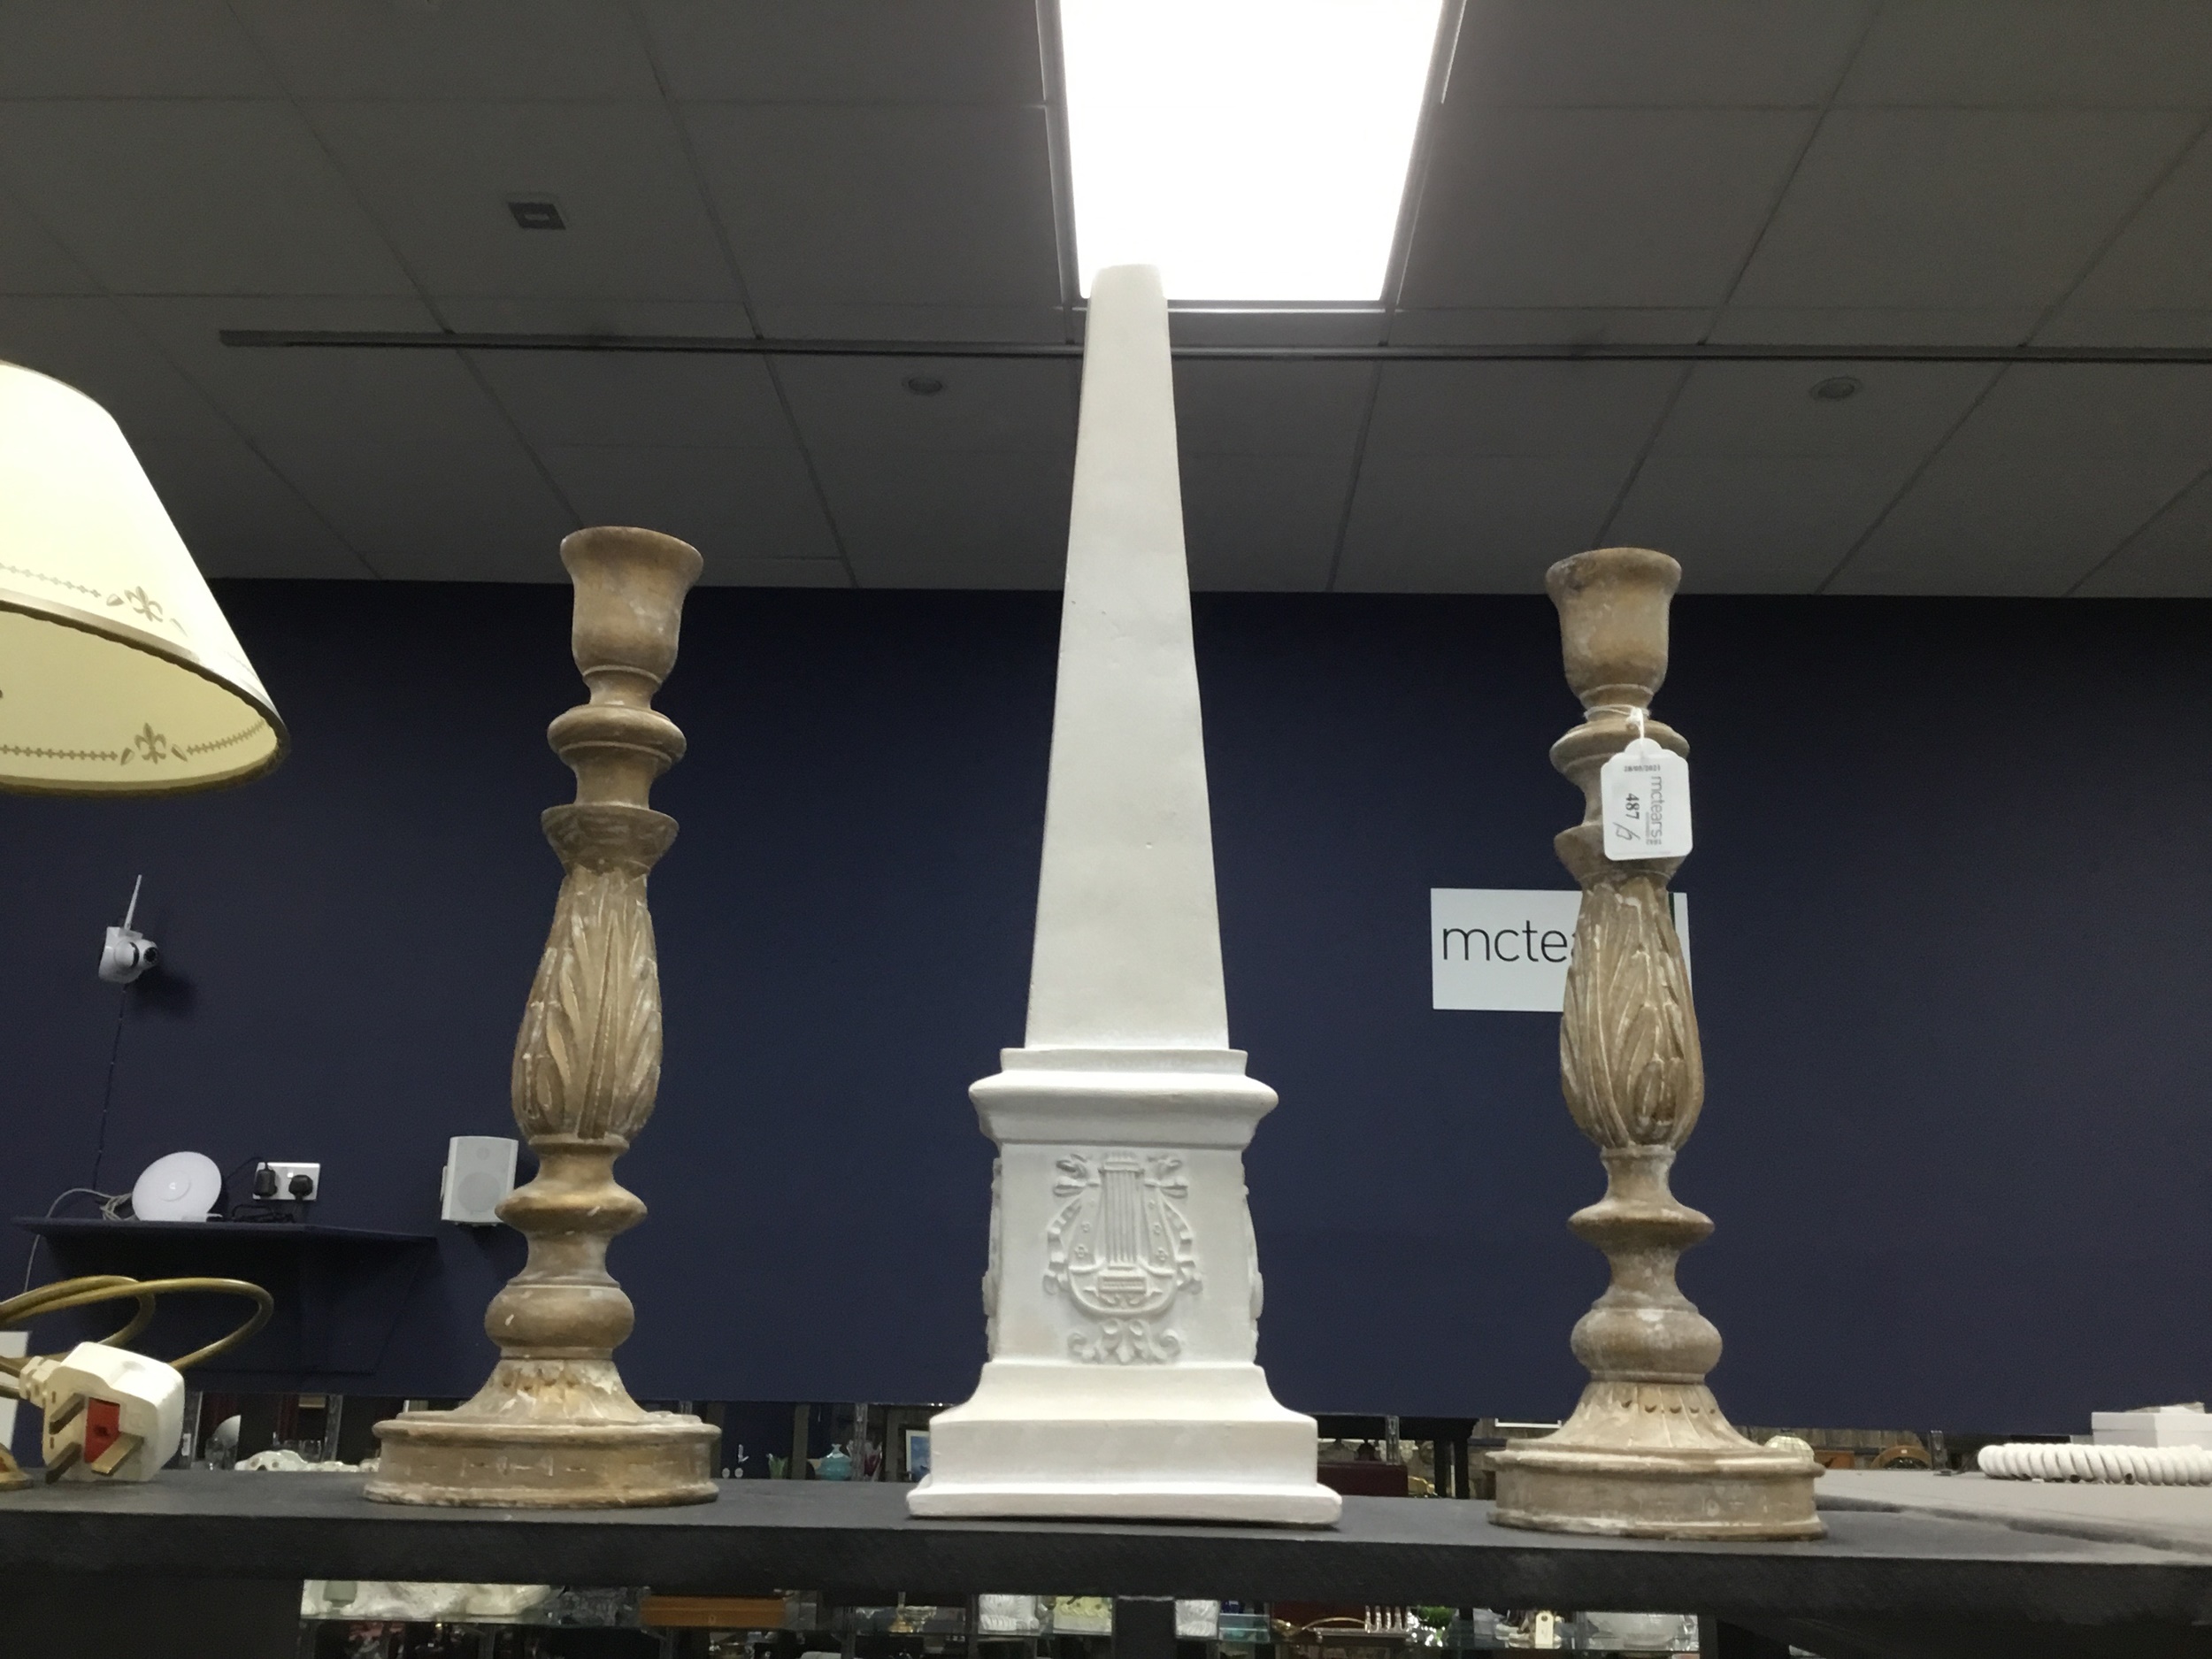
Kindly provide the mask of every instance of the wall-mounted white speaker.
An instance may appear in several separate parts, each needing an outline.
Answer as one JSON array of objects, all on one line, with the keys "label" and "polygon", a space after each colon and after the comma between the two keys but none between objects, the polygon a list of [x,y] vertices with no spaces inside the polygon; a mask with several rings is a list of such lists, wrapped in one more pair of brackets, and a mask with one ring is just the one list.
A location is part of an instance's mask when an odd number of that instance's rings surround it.
[{"label": "wall-mounted white speaker", "polygon": [[514,1188],[519,1143],[514,1139],[486,1136],[459,1136],[451,1138],[442,1182],[441,1219],[466,1225],[499,1225],[495,1208]]}]

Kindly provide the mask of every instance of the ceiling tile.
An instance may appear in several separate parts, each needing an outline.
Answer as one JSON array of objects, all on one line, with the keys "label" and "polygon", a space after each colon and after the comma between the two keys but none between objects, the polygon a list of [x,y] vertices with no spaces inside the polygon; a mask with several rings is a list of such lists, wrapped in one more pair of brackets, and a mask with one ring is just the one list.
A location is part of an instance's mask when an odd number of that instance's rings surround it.
[{"label": "ceiling tile", "polygon": [[2189,115],[2158,112],[1849,110],[1826,117],[1732,298],[1752,306],[2039,308],[2057,300],[2180,149],[2195,125]]},{"label": "ceiling tile", "polygon": [[0,104],[0,159],[26,204],[110,290],[135,294],[398,294],[411,291],[407,280],[310,132],[291,108],[276,103],[193,102]]},{"label": "ceiling tile", "polygon": [[1655,548],[1675,556],[1684,566],[1684,592],[1811,593],[1827,579],[1897,494],[1913,469],[1910,459],[1875,460],[1802,456],[1733,457],[1654,456],[1647,461],[1603,537],[1609,542]]},{"label": "ceiling tile", "polygon": [[1690,344],[1704,339],[1715,312],[1710,306],[1692,308],[1665,307],[1623,308],[1583,307],[1460,308],[1400,311],[1390,319],[1389,343],[1403,345],[1640,344]]},{"label": "ceiling tile", "polygon": [[1802,111],[1513,110],[1471,104],[1440,117],[1403,285],[1402,303],[1410,307],[1698,307],[1724,300],[1816,118]]},{"label": "ceiling tile", "polygon": [[1318,592],[1326,588],[1350,480],[1349,450],[1327,465],[1317,457],[1193,452],[1183,449],[1180,470],[1189,577],[1194,589]]},{"label": "ceiling tile", "polygon": [[2057,595],[2065,592],[2147,522],[2196,476],[2202,464],[2170,457],[2078,454],[2065,458],[2025,452],[1968,455],[1954,445],[1938,456],[1831,583],[1829,592]]},{"label": "ceiling tile", "polygon": [[878,588],[1056,588],[1064,572],[1072,457],[1037,453],[964,453],[956,459],[923,451],[817,450],[814,457],[842,543],[861,587]]},{"label": "ceiling tile", "polygon": [[12,0],[0,9],[0,97],[76,98],[185,97],[246,97],[276,96],[281,91],[255,44],[221,0]]},{"label": "ceiling tile", "polygon": [[2076,589],[2083,596],[2212,597],[2212,473],[2208,473],[2171,503]]},{"label": "ceiling tile", "polygon": [[2177,457],[2212,464],[2212,365],[2037,365],[2009,366],[1947,448],[1961,456],[1989,462],[2018,456],[2061,467],[2078,456],[2109,459],[2141,457]]},{"label": "ceiling tile", "polygon": [[1830,584],[1838,592],[2062,594],[2096,567],[2212,463],[2212,367],[2127,365],[2011,365]]},{"label": "ceiling tile", "polygon": [[342,541],[272,469],[113,299],[87,297],[0,299],[0,357],[53,375],[91,396],[115,417],[203,571],[212,576],[361,577],[372,573]]},{"label": "ceiling tile", "polygon": [[1816,105],[1824,103],[1844,70],[1873,6],[1865,0],[1673,0],[1663,6],[1642,0],[1469,0],[1453,67],[1449,97],[1493,104],[1667,106],[1680,105]]},{"label": "ceiling tile", "polygon": [[375,573],[244,441],[227,431],[198,442],[155,441],[134,445],[161,500],[204,573],[210,577],[361,578]]},{"label": "ceiling tile", "polygon": [[787,442],[780,449],[565,446],[543,449],[544,463],[584,523],[646,526],[687,541],[702,551],[710,579],[743,583],[755,565],[808,560],[838,565],[839,551],[803,458]]},{"label": "ceiling tile", "polygon": [[795,452],[795,439],[764,358],[739,355],[595,351],[536,352],[501,350],[471,353],[472,360],[528,442],[536,446],[582,445],[643,448],[780,449]]},{"label": "ceiling tile", "polygon": [[1497,456],[1618,456],[1624,463],[1642,450],[1685,371],[1678,365],[1653,363],[1448,362],[1386,364],[1370,427],[1368,456],[1377,457]]},{"label": "ceiling tile", "polygon": [[658,90],[643,33],[623,7],[596,0],[235,0],[234,9],[265,49],[288,89],[303,98],[535,99],[656,97]]},{"label": "ceiling tile", "polygon": [[1971,346],[2016,345],[2026,342],[2045,312],[2040,305],[1994,308],[1835,307],[1776,307],[1731,305],[1721,311],[1709,334],[1711,342],[1824,346],[1900,345]]},{"label": "ceiling tile", "polygon": [[[1030,453],[1049,457],[1064,467],[1072,464],[1080,365],[1073,359],[1018,360],[811,357],[780,359],[778,372],[804,442],[817,450]],[[943,389],[924,396],[906,388],[909,379],[936,380]]]},{"label": "ceiling tile", "polygon": [[0,297],[0,357],[53,376],[85,393],[112,414],[134,446],[157,441],[209,449],[234,434],[206,397],[185,378],[113,299],[88,296]]},{"label": "ceiling tile", "polygon": [[2203,107],[2212,104],[2212,8],[2200,0],[1922,0],[1884,7],[1838,95],[1840,104],[2006,106]]},{"label": "ceiling tile", "polygon": [[559,581],[565,580],[558,557],[558,542],[579,525],[518,443],[443,443],[395,434],[371,447],[304,434],[283,435],[261,445],[270,461],[382,577],[397,580]]},{"label": "ceiling tile", "polygon": [[[2132,218],[2069,299],[2070,304],[2089,308],[2212,309],[2212,133],[2204,134]],[[2200,67],[2207,81],[2212,81],[2212,55]]]},{"label": "ceiling tile", "polygon": [[2212,308],[2193,310],[2105,309],[2070,304],[2055,314],[2033,336],[2039,346],[2071,345],[2113,347],[2212,348]]},{"label": "ceiling tile", "polygon": [[1181,455],[1315,456],[1348,464],[1370,401],[1376,371],[1372,365],[1356,362],[1286,362],[1184,359],[1174,364],[1175,419]]},{"label": "ceiling tile", "polygon": [[[1654,456],[1892,457],[1922,458],[1949,434],[1994,379],[1999,370],[1989,365],[1818,362],[1702,363],[1692,368],[1652,447]],[[1858,392],[1841,401],[1811,396],[1814,386],[1844,376],[1860,383]]]},{"label": "ceiling tile", "polygon": [[641,9],[672,95],[680,98],[772,103],[1032,104],[1041,100],[1041,73],[1034,0],[936,0],[925,7],[906,0],[646,0]]},{"label": "ceiling tile", "polygon": [[205,299],[134,299],[124,306],[188,376],[250,437],[262,445],[279,440],[357,452],[365,473],[388,474],[377,457],[387,445],[406,443],[521,449],[502,409],[475,380],[459,354],[438,350],[232,348],[219,341],[221,329],[276,327],[419,330],[430,326],[426,312],[415,302]]},{"label": "ceiling tile", "polygon": [[1037,109],[687,105],[707,185],[733,236],[750,296],[767,326],[770,307],[805,304],[1054,308],[1059,303],[1059,276],[1043,113]]},{"label": "ceiling tile", "polygon": [[[659,104],[311,104],[306,111],[415,277],[432,296],[588,296],[735,302],[737,285],[695,186],[674,120]],[[515,198],[555,200],[567,225],[561,230],[521,229],[505,204]]]},{"label": "ceiling tile", "polygon": [[40,225],[4,186],[0,186],[0,294],[47,295],[84,295],[98,293],[98,287],[87,272]]},{"label": "ceiling tile", "polygon": [[1371,446],[1359,480],[1337,585],[1339,591],[1419,592],[1540,592],[1548,565],[1592,546],[1624,481],[1631,464],[1626,458],[1425,454],[1395,458],[1378,457]]}]

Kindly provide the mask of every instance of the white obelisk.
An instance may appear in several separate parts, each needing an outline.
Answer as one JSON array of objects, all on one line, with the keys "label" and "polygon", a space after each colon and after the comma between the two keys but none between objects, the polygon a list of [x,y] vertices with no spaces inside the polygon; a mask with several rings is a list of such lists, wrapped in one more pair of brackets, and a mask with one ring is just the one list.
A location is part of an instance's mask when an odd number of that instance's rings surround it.
[{"label": "white obelisk", "polygon": [[988,1357],[974,1397],[932,1420],[932,1473],[909,1496],[915,1515],[1111,1517],[1322,1524],[1336,1519],[1341,1500],[1316,1481],[1316,1423],[1276,1403],[1255,1360],[1262,1290],[1240,1155],[1276,1094],[1244,1073],[1245,1055],[1228,1047],[1204,755],[1180,504],[1167,312],[1157,271],[1133,265],[1099,272],[1090,302],[1025,1045],[971,1090],[985,1133],[998,1144],[985,1294]]}]

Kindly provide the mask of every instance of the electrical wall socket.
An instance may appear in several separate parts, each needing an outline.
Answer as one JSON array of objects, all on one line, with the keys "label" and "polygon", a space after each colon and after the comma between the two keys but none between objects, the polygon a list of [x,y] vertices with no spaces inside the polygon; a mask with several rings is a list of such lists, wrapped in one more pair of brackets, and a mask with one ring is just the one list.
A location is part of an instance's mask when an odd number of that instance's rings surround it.
[{"label": "electrical wall socket", "polygon": [[[311,1201],[319,1198],[320,1180],[320,1163],[269,1161],[257,1164],[254,1174],[254,1196],[265,1202]],[[265,1184],[262,1179],[265,1171],[274,1177],[273,1191],[265,1194],[260,1189]],[[309,1188],[303,1193],[295,1193],[292,1186],[296,1177],[305,1177]]]}]

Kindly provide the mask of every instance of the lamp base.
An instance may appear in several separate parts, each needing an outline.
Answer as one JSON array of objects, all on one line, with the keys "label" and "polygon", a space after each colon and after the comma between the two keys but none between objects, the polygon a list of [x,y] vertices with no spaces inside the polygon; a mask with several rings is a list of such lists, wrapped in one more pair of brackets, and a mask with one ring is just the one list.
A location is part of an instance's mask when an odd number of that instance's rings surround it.
[{"label": "lamp base", "polygon": [[1314,1479],[1317,1440],[1315,1421],[1275,1402],[1256,1364],[1206,1364],[1102,1372],[1096,1365],[995,1360],[986,1365],[975,1397],[931,1419],[931,1474],[908,1496],[909,1511],[918,1517],[1051,1517],[1327,1525],[1339,1519],[1342,1499]]},{"label": "lamp base", "polygon": [[693,1416],[642,1409],[629,1399],[608,1362],[505,1361],[475,1399],[451,1411],[407,1411],[376,1426],[380,1446],[379,1470],[364,1489],[372,1501],[436,1506],[561,1509],[658,1507],[713,1501],[718,1494],[710,1463],[721,1431]]},{"label": "lamp base", "polygon": [[1494,1519],[1501,1525],[1601,1536],[1681,1539],[1777,1540],[1821,1537],[1826,1530],[1815,1513],[1813,1483],[1823,1471],[1810,1458],[1750,1442],[1729,1425],[1709,1390],[1699,1384],[1597,1382],[1589,1386],[1571,1420],[1554,1435],[1490,1454],[1497,1485]]}]

